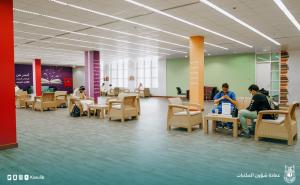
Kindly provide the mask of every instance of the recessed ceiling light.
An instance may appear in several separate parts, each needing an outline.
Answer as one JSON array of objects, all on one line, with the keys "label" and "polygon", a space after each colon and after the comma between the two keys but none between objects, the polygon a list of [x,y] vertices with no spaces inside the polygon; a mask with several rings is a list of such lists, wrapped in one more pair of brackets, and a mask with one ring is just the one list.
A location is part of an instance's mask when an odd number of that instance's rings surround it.
[{"label": "recessed ceiling light", "polygon": [[187,54],[185,57],[186,58],[188,58]]},{"label": "recessed ceiling light", "polygon": [[107,37],[105,37],[94,35],[83,33],[70,31],[68,30],[54,28],[40,25],[28,23],[24,22],[14,21],[14,23],[19,24],[21,24],[35,27],[47,29],[59,31],[67,33],[70,33],[83,36],[87,36],[97,38],[108,40],[116,41],[119,42],[131,44],[135,45],[148,47],[153,48],[161,49],[165,50],[172,51],[180,53],[188,53],[188,52],[172,49],[161,47],[151,45],[147,44],[142,44],[134,42],[127,41],[125,40],[115,39]]},{"label": "recessed ceiling light", "polygon": [[253,27],[241,20],[224,10],[217,6],[207,0],[201,0],[199,1],[207,5],[221,13],[231,19],[237,22],[247,28],[260,35],[270,41],[277,45],[279,45],[281,44],[270,37],[261,32],[255,28]]},{"label": "recessed ceiling light", "polygon": [[36,15],[52,19],[58,20],[75,24],[77,24],[93,28],[103,30],[112,32],[126,35],[134,37],[136,37],[144,39],[158,42],[168,44],[185,48],[189,48],[189,47],[184,45],[171,42],[158,39],[142,36],[135,34],[122,31],[106,28],[98,26],[88,24],[75,21],[62,18],[51,16],[43,14],[37,13],[38,12],[33,12],[25,10],[21,10],[21,9],[14,8],[14,11],[16,11],[24,13]]},{"label": "recessed ceiling light", "polygon": [[208,53],[207,55],[210,56],[212,54]]},{"label": "recessed ceiling light", "polygon": [[207,28],[193,23],[180,18],[167,13],[163,12],[159,10],[143,4],[137,2],[132,0],[125,0],[125,1],[138,6],[149,10],[159,14],[162,15],[163,15],[181,22],[189,25],[203,30],[208,32],[219,36],[235,42],[248,47],[252,48],[254,47],[250,45],[232,38],[223,34],[217,32]]},{"label": "recessed ceiling light", "polygon": [[283,3],[281,0],[273,0],[277,5],[284,13],[288,18],[295,26],[298,30],[299,32],[300,30],[300,25],[299,23],[295,18],[290,12],[287,8]]},{"label": "recessed ceiling light", "polygon": [[[130,23],[133,24],[140,26],[157,31],[161,32],[175,36],[189,40],[189,37],[182,35],[167,31],[162,29],[147,25],[139,23],[125,19],[111,15],[101,12],[93,10],[79,6],[72,4],[56,0],[49,0],[52,2],[78,9],[92,13],[99,15],[108,17],[114,19],[124,22]],[[228,50],[229,49],[218,45],[207,42],[204,42],[205,44],[219,48],[226,50]]]}]

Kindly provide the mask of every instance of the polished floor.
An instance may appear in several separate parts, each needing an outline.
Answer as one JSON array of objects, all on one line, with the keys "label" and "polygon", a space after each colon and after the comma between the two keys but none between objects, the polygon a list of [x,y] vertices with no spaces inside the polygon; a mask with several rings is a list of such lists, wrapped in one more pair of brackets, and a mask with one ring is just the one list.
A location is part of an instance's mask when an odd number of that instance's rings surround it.
[{"label": "polished floor", "polygon": [[[268,184],[272,185],[285,184],[283,176],[285,165],[295,165],[297,174],[300,169],[300,145],[288,146],[285,142],[271,141],[264,141],[256,142],[252,139],[242,138],[233,138],[231,134],[225,131],[214,134],[205,135],[202,130],[197,128],[190,134],[184,129],[175,129],[171,131],[166,131],[166,122],[167,100],[160,98],[142,99],[142,112],[139,120],[128,121],[124,123],[117,121],[102,120],[92,117],[71,118],[68,114],[67,109],[60,109],[56,111],[35,112],[30,110],[17,109],[17,124],[19,148],[0,151],[0,185],[13,183],[7,180],[7,174],[28,174],[34,176],[44,176],[45,180],[30,180],[25,184],[48,184],[57,185],[61,184],[72,185],[94,184],[115,185],[189,185],[209,184],[213,185],[230,184]],[[275,178],[236,177],[242,173],[247,174],[273,173],[281,175]],[[297,111],[298,120],[300,120],[300,115]],[[299,179],[293,184],[300,183]],[[205,110],[209,110],[209,103]]]}]

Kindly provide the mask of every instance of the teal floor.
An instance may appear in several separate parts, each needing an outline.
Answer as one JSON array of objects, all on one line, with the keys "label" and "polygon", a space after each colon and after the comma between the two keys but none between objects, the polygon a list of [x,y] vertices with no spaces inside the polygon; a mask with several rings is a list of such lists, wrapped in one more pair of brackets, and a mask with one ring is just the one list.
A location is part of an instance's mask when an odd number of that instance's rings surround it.
[{"label": "teal floor", "polygon": [[[296,165],[296,174],[300,169],[300,150],[299,143],[293,146],[287,146],[285,142],[271,141],[264,141],[256,142],[252,139],[240,138],[233,138],[230,132],[225,131],[214,134],[205,135],[202,130],[196,128],[190,135],[183,129],[177,129],[170,131],[166,131],[166,122],[167,100],[158,98],[142,99],[142,112],[139,120],[125,122],[102,120],[93,117],[69,118],[66,108],[55,111],[46,111],[42,113],[21,109],[17,109],[17,123],[19,148],[0,151],[0,185],[13,184],[90,185],[94,184],[109,185],[196,185],[207,184],[211,185],[248,184],[258,184],[269,185],[286,184],[283,178],[285,165]],[[44,176],[45,180],[35,180],[11,182],[6,179],[8,174],[28,174],[34,176]],[[279,174],[281,178],[236,178],[240,173],[274,173]],[[209,110],[210,104],[206,104],[206,110]],[[300,184],[299,178],[294,184]]]}]

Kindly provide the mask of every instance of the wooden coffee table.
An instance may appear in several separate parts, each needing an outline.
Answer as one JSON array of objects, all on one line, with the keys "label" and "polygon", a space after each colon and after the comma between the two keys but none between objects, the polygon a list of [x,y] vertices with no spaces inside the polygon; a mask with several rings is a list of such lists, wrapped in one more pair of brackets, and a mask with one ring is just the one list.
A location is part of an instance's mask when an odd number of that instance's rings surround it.
[{"label": "wooden coffee table", "polygon": [[99,110],[100,111],[100,115],[99,117],[100,119],[104,119],[104,115],[106,110],[108,110],[108,105],[100,104],[95,104],[93,105],[88,105],[88,117],[90,117],[90,113],[91,109],[95,110],[95,111]]},{"label": "wooden coffee table", "polygon": [[219,114],[217,115],[211,114],[207,114],[209,115],[204,116],[204,120],[203,129],[205,134],[208,134],[209,130],[209,120],[213,121],[212,122],[212,131],[215,132],[216,130],[216,123],[217,121],[226,122],[232,122],[233,124],[233,137],[238,137],[238,130],[239,118],[237,117],[230,117]]}]

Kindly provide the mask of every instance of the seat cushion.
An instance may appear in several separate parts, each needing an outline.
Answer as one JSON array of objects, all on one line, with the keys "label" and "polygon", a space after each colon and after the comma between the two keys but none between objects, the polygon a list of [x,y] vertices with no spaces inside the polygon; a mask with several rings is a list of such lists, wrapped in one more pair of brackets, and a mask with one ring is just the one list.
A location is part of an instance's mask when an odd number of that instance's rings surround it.
[{"label": "seat cushion", "polygon": [[281,116],[279,117],[275,120],[269,119],[262,119],[263,122],[277,124],[282,124],[284,122],[285,118],[286,117]]},{"label": "seat cushion", "polygon": [[121,105],[113,105],[112,108],[115,109],[121,110]]},{"label": "seat cushion", "polygon": [[[180,111],[182,112],[177,112],[173,114],[176,116],[186,116],[187,114],[187,112],[185,111]],[[201,114],[201,111],[190,111],[190,115],[194,115]]]}]

